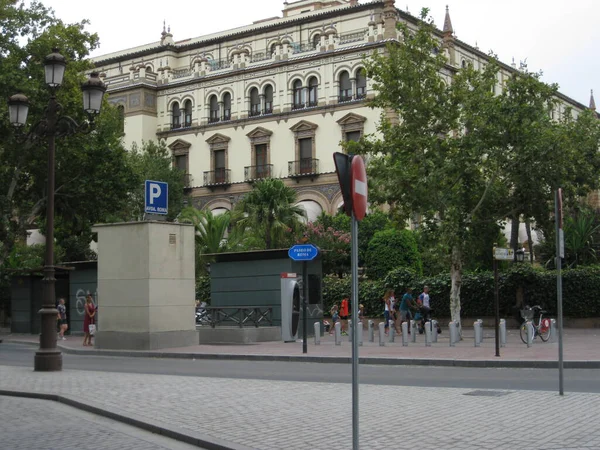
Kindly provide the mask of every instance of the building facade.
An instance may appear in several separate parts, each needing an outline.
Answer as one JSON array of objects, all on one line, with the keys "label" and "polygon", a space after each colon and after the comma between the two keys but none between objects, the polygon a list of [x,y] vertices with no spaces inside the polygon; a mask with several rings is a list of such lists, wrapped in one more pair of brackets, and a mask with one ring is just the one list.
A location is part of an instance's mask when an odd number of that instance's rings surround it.
[{"label": "building facade", "polygon": [[[269,177],[280,178],[297,191],[299,204],[305,207],[310,220],[322,212],[334,214],[342,204],[332,154],[340,149],[340,142],[359,139],[362,135],[374,133],[382,111],[368,107],[367,102],[374,94],[371,82],[364,75],[362,59],[373,52],[384,51],[386,43],[398,40],[397,21],[416,27],[417,19],[395,7],[394,0],[378,0],[360,4],[355,0],[301,0],[284,3],[282,16],[256,22],[251,25],[197,38],[175,41],[169,29],[163,28],[160,41],[96,58],[94,62],[108,88],[109,102],[118,106],[124,117],[125,145],[129,147],[150,140],[164,140],[172,153],[174,164],[186,173],[187,190],[191,205],[218,213],[231,209],[240,198],[251,189],[253,180]],[[479,67],[489,59],[486,54],[455,38],[447,9],[443,28],[435,32],[448,59],[447,69],[441,76],[449,78],[454,71],[469,64]],[[517,67],[503,64],[498,81],[498,93],[505,78]],[[584,106],[561,96],[561,103],[580,111]]]}]

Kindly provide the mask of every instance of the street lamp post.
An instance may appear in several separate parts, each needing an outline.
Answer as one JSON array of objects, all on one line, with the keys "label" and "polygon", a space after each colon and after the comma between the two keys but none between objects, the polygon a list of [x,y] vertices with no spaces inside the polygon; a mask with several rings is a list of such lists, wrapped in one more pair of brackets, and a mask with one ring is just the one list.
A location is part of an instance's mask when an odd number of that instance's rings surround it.
[{"label": "street lamp post", "polygon": [[[62,371],[62,355],[57,346],[56,320],[58,312],[55,305],[54,231],[55,161],[55,138],[80,133],[88,133],[93,129],[95,116],[100,112],[103,96],[106,88],[96,73],[92,73],[87,81],[82,86],[84,110],[88,115],[89,120],[79,124],[73,119],[61,113],[62,107],[56,99],[56,91],[62,83],[66,65],[66,59],[56,49],[44,59],[45,73],[45,81],[50,90],[50,97],[44,118],[34,125],[29,133],[23,136],[27,141],[37,137],[48,139],[48,159],[46,245],[43,285],[43,297],[41,313],[41,323],[40,346],[34,357],[34,371]],[[19,129],[25,126],[28,114],[29,104],[27,97],[22,94],[17,94],[9,98],[9,118],[12,125]]]}]

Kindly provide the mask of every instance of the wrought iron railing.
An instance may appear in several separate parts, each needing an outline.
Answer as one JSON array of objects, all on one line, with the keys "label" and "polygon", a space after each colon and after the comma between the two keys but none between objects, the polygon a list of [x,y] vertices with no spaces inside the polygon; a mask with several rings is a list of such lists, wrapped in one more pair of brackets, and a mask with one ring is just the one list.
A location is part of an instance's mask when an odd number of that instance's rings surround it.
[{"label": "wrought iron railing", "polygon": [[295,54],[307,52],[315,50],[315,46],[311,43],[294,43],[292,44],[291,45],[292,49],[292,53]]},{"label": "wrought iron railing", "polygon": [[244,169],[244,173],[245,181],[249,181],[258,179],[269,178],[272,176],[272,172],[273,164],[263,164],[265,165],[247,166]]},{"label": "wrought iron railing", "polygon": [[358,86],[357,91],[356,99],[362,99],[366,97],[366,87],[359,87]]},{"label": "wrought iron railing", "polygon": [[339,103],[351,101],[353,100],[352,91],[351,89],[345,89],[339,91],[339,95],[338,100]]},{"label": "wrought iron railing", "polygon": [[318,173],[319,161],[318,159],[310,158],[305,158],[295,161],[289,161],[288,164],[289,177],[297,177],[308,176],[313,175]]},{"label": "wrought iron railing", "polygon": [[268,54],[264,52],[260,52],[258,53],[253,53],[251,61],[253,62],[257,62],[271,59],[271,56]]},{"label": "wrought iron railing", "polygon": [[300,102],[302,103],[294,103],[292,106],[292,110],[304,109],[306,106],[304,102]]},{"label": "wrought iron railing", "polygon": [[208,121],[210,123],[215,123],[220,121],[220,119],[217,114],[219,113],[215,112],[214,116],[213,114],[213,111],[211,111],[211,114]]},{"label": "wrought iron railing", "polygon": [[204,186],[228,185],[231,184],[231,178],[230,176],[231,170],[229,169],[220,168],[213,171],[204,171]]},{"label": "wrought iron railing", "polygon": [[209,64],[212,71],[224,69],[228,68],[232,65],[231,61],[225,60],[215,61],[217,60],[209,60],[208,64]]},{"label": "wrought iron railing", "polygon": [[273,308],[269,306],[236,306],[216,307],[210,306],[206,307],[207,317],[206,324],[214,328],[219,325],[232,325],[242,327],[252,325],[257,328],[261,326],[273,326]]},{"label": "wrought iron railing", "polygon": [[191,75],[191,70],[188,68],[184,68],[186,69],[177,69],[173,70],[173,77],[174,79],[183,78]]}]

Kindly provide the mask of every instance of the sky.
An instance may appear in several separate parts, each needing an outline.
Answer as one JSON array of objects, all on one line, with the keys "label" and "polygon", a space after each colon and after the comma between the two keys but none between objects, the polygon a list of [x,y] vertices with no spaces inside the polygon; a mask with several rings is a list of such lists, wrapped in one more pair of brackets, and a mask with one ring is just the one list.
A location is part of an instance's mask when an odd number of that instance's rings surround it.
[{"label": "sky", "polygon": [[[422,7],[428,7],[437,27],[442,28],[447,4],[457,38],[487,53],[491,50],[505,63],[526,61],[529,71],[542,71],[544,82],[558,84],[562,93],[587,106],[590,98],[590,88],[595,90],[600,101],[600,55],[598,51],[600,40],[600,0],[461,0],[396,0],[396,8],[418,15]],[[250,24],[254,21],[281,15],[284,0],[178,0],[173,3],[154,0],[105,0],[90,4],[98,8],[81,8],[73,7],[88,4],[79,0],[40,0],[43,4],[54,9],[58,17],[69,23],[87,19],[91,22],[87,30],[98,33],[101,47],[92,53],[93,57],[160,40],[164,20],[170,28],[175,41],[201,36]]]}]

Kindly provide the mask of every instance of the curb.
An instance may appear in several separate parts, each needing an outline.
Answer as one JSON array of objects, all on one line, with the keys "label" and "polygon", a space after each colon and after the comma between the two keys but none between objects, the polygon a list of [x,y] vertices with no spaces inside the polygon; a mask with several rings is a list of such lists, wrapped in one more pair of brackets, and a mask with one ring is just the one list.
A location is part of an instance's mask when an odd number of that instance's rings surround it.
[{"label": "curb", "polygon": [[[92,350],[74,349],[57,344],[61,351],[67,354],[115,357],[134,357],[174,359],[218,360],[272,362],[293,362],[343,364],[350,364],[353,359],[349,356],[310,356],[235,354],[184,353],[114,350]],[[359,357],[359,363],[370,365],[403,366],[461,367],[466,368],[518,368],[541,369],[558,369],[558,360],[513,360],[491,359],[485,360],[404,358],[376,357]],[[564,369],[600,369],[600,360],[565,360]],[[7,340],[6,342],[38,346],[36,342],[15,340]]]},{"label": "curb", "polygon": [[6,396],[54,401],[110,419],[179,441],[209,450],[256,450],[250,447],[226,441],[218,438],[204,436],[191,430],[187,430],[166,425],[157,421],[153,421],[134,414],[125,415],[108,410],[93,402],[86,401],[85,403],[73,399],[67,396],[37,392],[14,391],[0,389],[0,396]]}]

